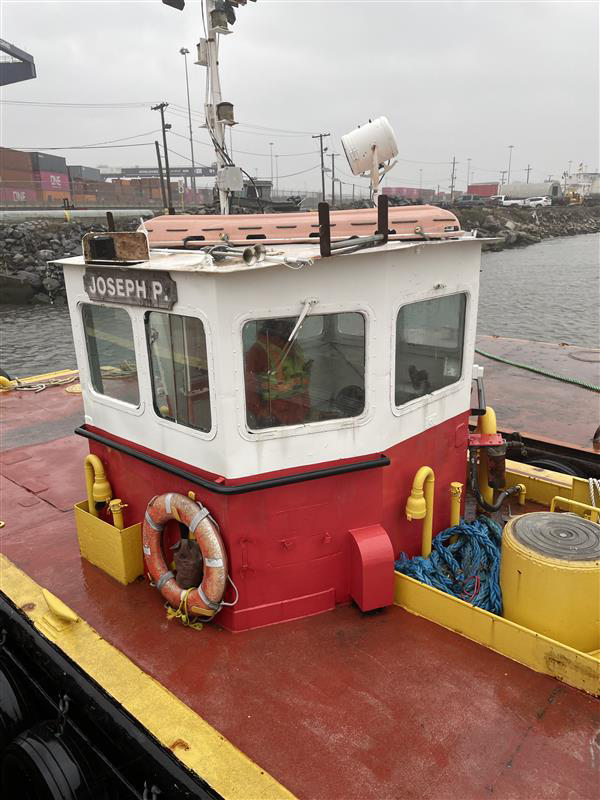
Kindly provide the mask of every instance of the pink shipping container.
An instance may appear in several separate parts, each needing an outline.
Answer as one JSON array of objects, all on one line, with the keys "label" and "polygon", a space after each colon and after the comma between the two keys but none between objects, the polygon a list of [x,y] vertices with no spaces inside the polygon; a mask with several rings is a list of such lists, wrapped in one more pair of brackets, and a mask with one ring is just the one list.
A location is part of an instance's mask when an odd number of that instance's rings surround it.
[{"label": "pink shipping container", "polygon": [[36,178],[40,181],[40,185],[43,190],[57,191],[61,190],[65,192],[65,196],[69,195],[70,189],[69,174],[42,171],[36,174]]},{"label": "pink shipping container", "polygon": [[0,202],[12,205],[18,204],[31,205],[36,205],[38,198],[38,194],[34,189],[20,188],[0,188]]}]

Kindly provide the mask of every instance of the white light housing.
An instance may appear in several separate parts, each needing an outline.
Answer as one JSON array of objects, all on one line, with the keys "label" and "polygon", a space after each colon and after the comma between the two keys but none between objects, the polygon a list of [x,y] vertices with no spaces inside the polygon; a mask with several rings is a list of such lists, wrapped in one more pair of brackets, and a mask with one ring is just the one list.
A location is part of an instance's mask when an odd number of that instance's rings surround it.
[{"label": "white light housing", "polygon": [[373,159],[375,150],[378,164],[383,164],[398,155],[398,148],[394,132],[387,118],[382,116],[365,125],[360,127],[341,137],[342,145],[351,170],[354,175],[358,175],[370,171],[373,165]]}]

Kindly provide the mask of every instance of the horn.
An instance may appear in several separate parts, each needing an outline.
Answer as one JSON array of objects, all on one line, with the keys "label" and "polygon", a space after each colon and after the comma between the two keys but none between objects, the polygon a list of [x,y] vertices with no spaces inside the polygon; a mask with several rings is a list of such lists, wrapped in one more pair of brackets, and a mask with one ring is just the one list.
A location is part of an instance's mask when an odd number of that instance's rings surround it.
[{"label": "horn", "polygon": [[254,251],[257,261],[259,262],[263,261],[266,255],[266,247],[261,244],[255,244],[254,247]]},{"label": "horn", "polygon": [[257,256],[255,251],[252,247],[248,247],[243,250],[242,256],[245,263],[249,266],[254,264],[257,260]]}]

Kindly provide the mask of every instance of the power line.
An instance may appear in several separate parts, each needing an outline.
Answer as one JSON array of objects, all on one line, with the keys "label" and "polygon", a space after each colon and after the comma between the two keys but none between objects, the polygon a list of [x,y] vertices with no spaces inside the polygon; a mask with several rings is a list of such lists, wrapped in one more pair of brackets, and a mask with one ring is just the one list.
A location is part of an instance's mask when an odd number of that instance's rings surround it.
[{"label": "power line", "polygon": [[11,146],[7,148],[26,152],[29,151],[36,152],[74,150],[97,149],[111,149],[132,147],[145,146],[154,146],[154,142],[138,142],[140,143],[124,144],[100,145],[87,145],[58,147],[31,147]]},{"label": "power line", "polygon": [[24,101],[1,99],[0,103],[7,105],[16,105],[34,107],[45,107],[52,108],[56,107],[75,108],[108,108],[119,109],[147,107],[150,103],[131,102],[117,103],[78,103],[35,101]]},{"label": "power line", "polygon": [[18,147],[13,149],[30,150],[38,151],[47,150],[56,150],[77,149],[97,147],[104,145],[109,145],[115,143],[122,142],[155,134],[159,131],[154,130],[126,137],[83,145],[80,145],[68,147],[41,147],[37,148],[31,147]]}]

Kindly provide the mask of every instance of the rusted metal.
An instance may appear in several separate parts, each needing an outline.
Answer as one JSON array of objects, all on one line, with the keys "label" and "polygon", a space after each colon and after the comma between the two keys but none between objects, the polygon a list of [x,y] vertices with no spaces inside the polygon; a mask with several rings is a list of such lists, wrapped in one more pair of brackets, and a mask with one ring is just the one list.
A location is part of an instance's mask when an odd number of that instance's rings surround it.
[{"label": "rusted metal", "polygon": [[113,263],[120,264],[137,263],[149,260],[149,250],[146,234],[140,231],[120,232],[109,231],[107,234],[89,233],[84,236],[82,242],[84,259],[86,263]]}]

